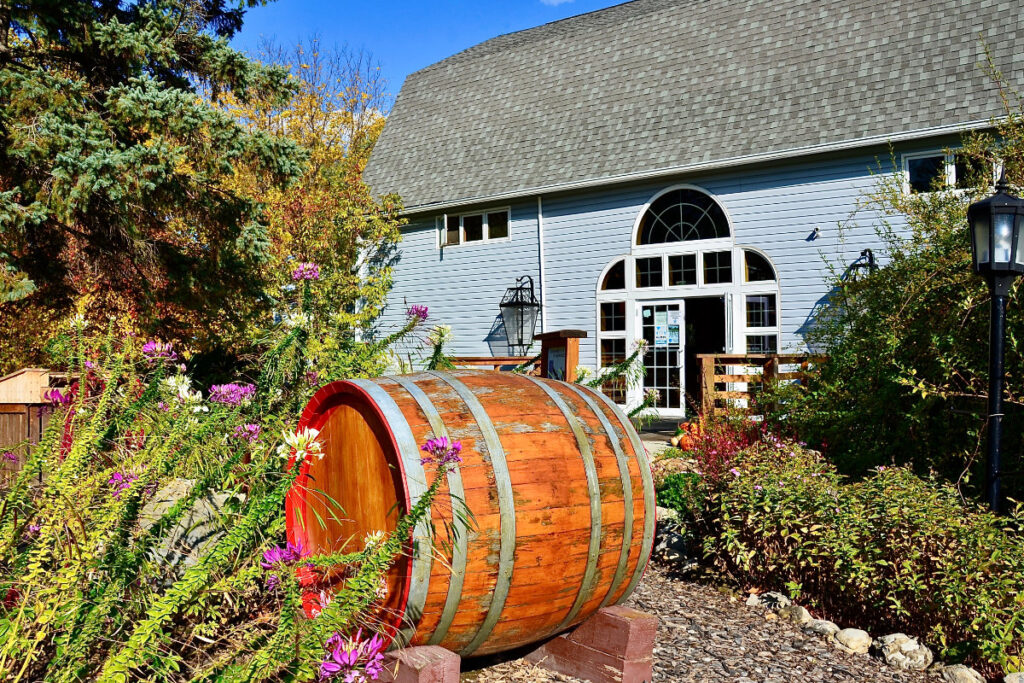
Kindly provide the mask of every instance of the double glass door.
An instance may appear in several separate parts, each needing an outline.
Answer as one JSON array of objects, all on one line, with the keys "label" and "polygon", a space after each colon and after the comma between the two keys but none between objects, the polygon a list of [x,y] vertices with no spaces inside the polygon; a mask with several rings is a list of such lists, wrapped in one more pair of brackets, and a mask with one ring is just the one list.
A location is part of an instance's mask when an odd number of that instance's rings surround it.
[{"label": "double glass door", "polygon": [[682,414],[684,410],[683,370],[684,360],[685,332],[684,319],[685,305],[683,300],[671,301],[637,302],[639,336],[647,342],[648,349],[644,359],[643,391],[656,390],[660,394],[656,406],[664,415]]}]

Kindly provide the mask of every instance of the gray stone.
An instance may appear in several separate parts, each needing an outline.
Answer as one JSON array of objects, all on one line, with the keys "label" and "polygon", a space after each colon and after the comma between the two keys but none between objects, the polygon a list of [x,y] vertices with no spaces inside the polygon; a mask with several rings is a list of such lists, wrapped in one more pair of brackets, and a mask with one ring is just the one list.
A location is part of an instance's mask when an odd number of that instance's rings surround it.
[{"label": "gray stone", "polygon": [[901,669],[918,671],[926,669],[932,662],[934,657],[930,648],[919,643],[917,639],[900,633],[883,636],[874,642],[875,649],[888,665]]},{"label": "gray stone", "polygon": [[839,630],[838,626],[832,622],[827,620],[821,620],[813,619],[804,626],[805,631],[829,638],[838,632]]},{"label": "gray stone", "polygon": [[745,603],[748,607],[756,607],[760,605],[760,599],[759,595],[751,593]]},{"label": "gray stone", "polygon": [[869,634],[863,630],[852,628],[848,628],[838,631],[833,637],[833,644],[841,650],[849,653],[864,654],[868,653],[872,644],[872,640]]},{"label": "gray stone", "polygon": [[1024,683],[1024,672],[1019,672],[1017,673],[1011,673],[1006,675],[1003,680],[1003,683]]},{"label": "gray stone", "polygon": [[656,506],[656,519],[659,523],[666,522],[678,522],[679,518],[679,515],[677,511],[672,509],[659,506]]},{"label": "gray stone", "polygon": [[946,683],[985,683],[985,679],[975,670],[962,664],[957,664],[944,667],[941,671],[941,678]]},{"label": "gray stone", "polygon": [[759,595],[759,603],[761,606],[774,611],[777,611],[785,607],[792,605],[790,598],[778,592],[767,592]]},{"label": "gray stone", "polygon": [[[163,533],[161,539],[149,552],[150,559],[161,562],[178,576],[188,567],[196,564],[206,551],[223,537],[230,522],[228,517],[241,501],[241,497],[225,492],[209,492],[196,500],[180,517],[171,529]],[[153,527],[181,499],[187,496],[195,481],[179,478],[172,481],[157,492],[144,506],[138,517],[143,530]]]},{"label": "gray stone", "polygon": [[812,619],[810,613],[804,607],[797,605],[790,605],[779,609],[779,616],[784,619],[788,620],[799,625],[803,625],[809,623]]}]

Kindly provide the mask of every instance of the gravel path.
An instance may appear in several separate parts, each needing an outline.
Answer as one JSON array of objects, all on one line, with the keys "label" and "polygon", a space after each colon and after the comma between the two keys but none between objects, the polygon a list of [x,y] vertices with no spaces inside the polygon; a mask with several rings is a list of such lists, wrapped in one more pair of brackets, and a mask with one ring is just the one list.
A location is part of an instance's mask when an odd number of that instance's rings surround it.
[{"label": "gravel path", "polygon": [[[869,656],[841,653],[818,637],[803,633],[797,626],[779,619],[760,608],[751,608],[735,598],[708,586],[673,577],[664,568],[652,563],[643,580],[627,605],[657,615],[660,621],[654,651],[654,680],[661,682],[737,683],[844,682],[856,681],[909,683],[940,680],[925,673],[896,670]],[[518,659],[464,673],[461,680],[483,683],[499,683],[525,681],[533,683],[574,682],[578,679],[552,673]]]}]

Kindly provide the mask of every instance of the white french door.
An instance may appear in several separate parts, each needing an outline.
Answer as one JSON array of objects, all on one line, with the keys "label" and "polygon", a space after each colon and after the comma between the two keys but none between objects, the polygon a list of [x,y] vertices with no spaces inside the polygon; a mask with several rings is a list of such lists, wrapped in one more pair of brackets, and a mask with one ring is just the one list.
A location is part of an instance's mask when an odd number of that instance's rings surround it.
[{"label": "white french door", "polygon": [[645,339],[648,349],[643,361],[644,371],[640,388],[643,393],[653,389],[659,392],[659,398],[655,405],[662,417],[682,416],[686,412],[684,387],[685,303],[683,299],[671,300],[636,301],[634,305],[634,339]]}]

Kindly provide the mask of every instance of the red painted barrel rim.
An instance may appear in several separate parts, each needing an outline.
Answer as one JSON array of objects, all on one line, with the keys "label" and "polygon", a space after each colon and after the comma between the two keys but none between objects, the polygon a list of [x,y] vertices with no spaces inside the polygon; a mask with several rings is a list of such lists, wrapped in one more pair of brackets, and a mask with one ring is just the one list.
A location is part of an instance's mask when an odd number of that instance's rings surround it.
[{"label": "red painted barrel rim", "polygon": [[[344,397],[356,396],[375,408],[379,419],[390,440],[390,450],[385,449],[389,465],[396,466],[399,474],[398,480],[401,484],[400,499],[404,500],[405,506],[403,514],[407,514],[411,507],[411,499],[406,480],[406,473],[396,438],[389,424],[383,417],[379,407],[369,394],[355,384],[345,381],[335,381],[320,388],[309,401],[300,418],[296,431],[306,428],[321,430],[332,408],[341,404]],[[288,541],[292,543],[301,542],[303,548],[309,549],[309,540],[297,520],[305,518],[308,506],[306,498],[311,460],[307,459],[300,467],[297,477],[286,497],[286,529]],[[402,584],[400,589],[401,595],[398,604],[394,609],[396,616],[389,620],[386,627],[390,636],[394,637],[402,625],[402,616],[405,612],[411,587],[411,568],[412,534],[411,530],[405,554],[399,557],[397,564],[406,568],[400,572]],[[294,456],[290,456],[288,464],[289,472],[294,465]]]}]

